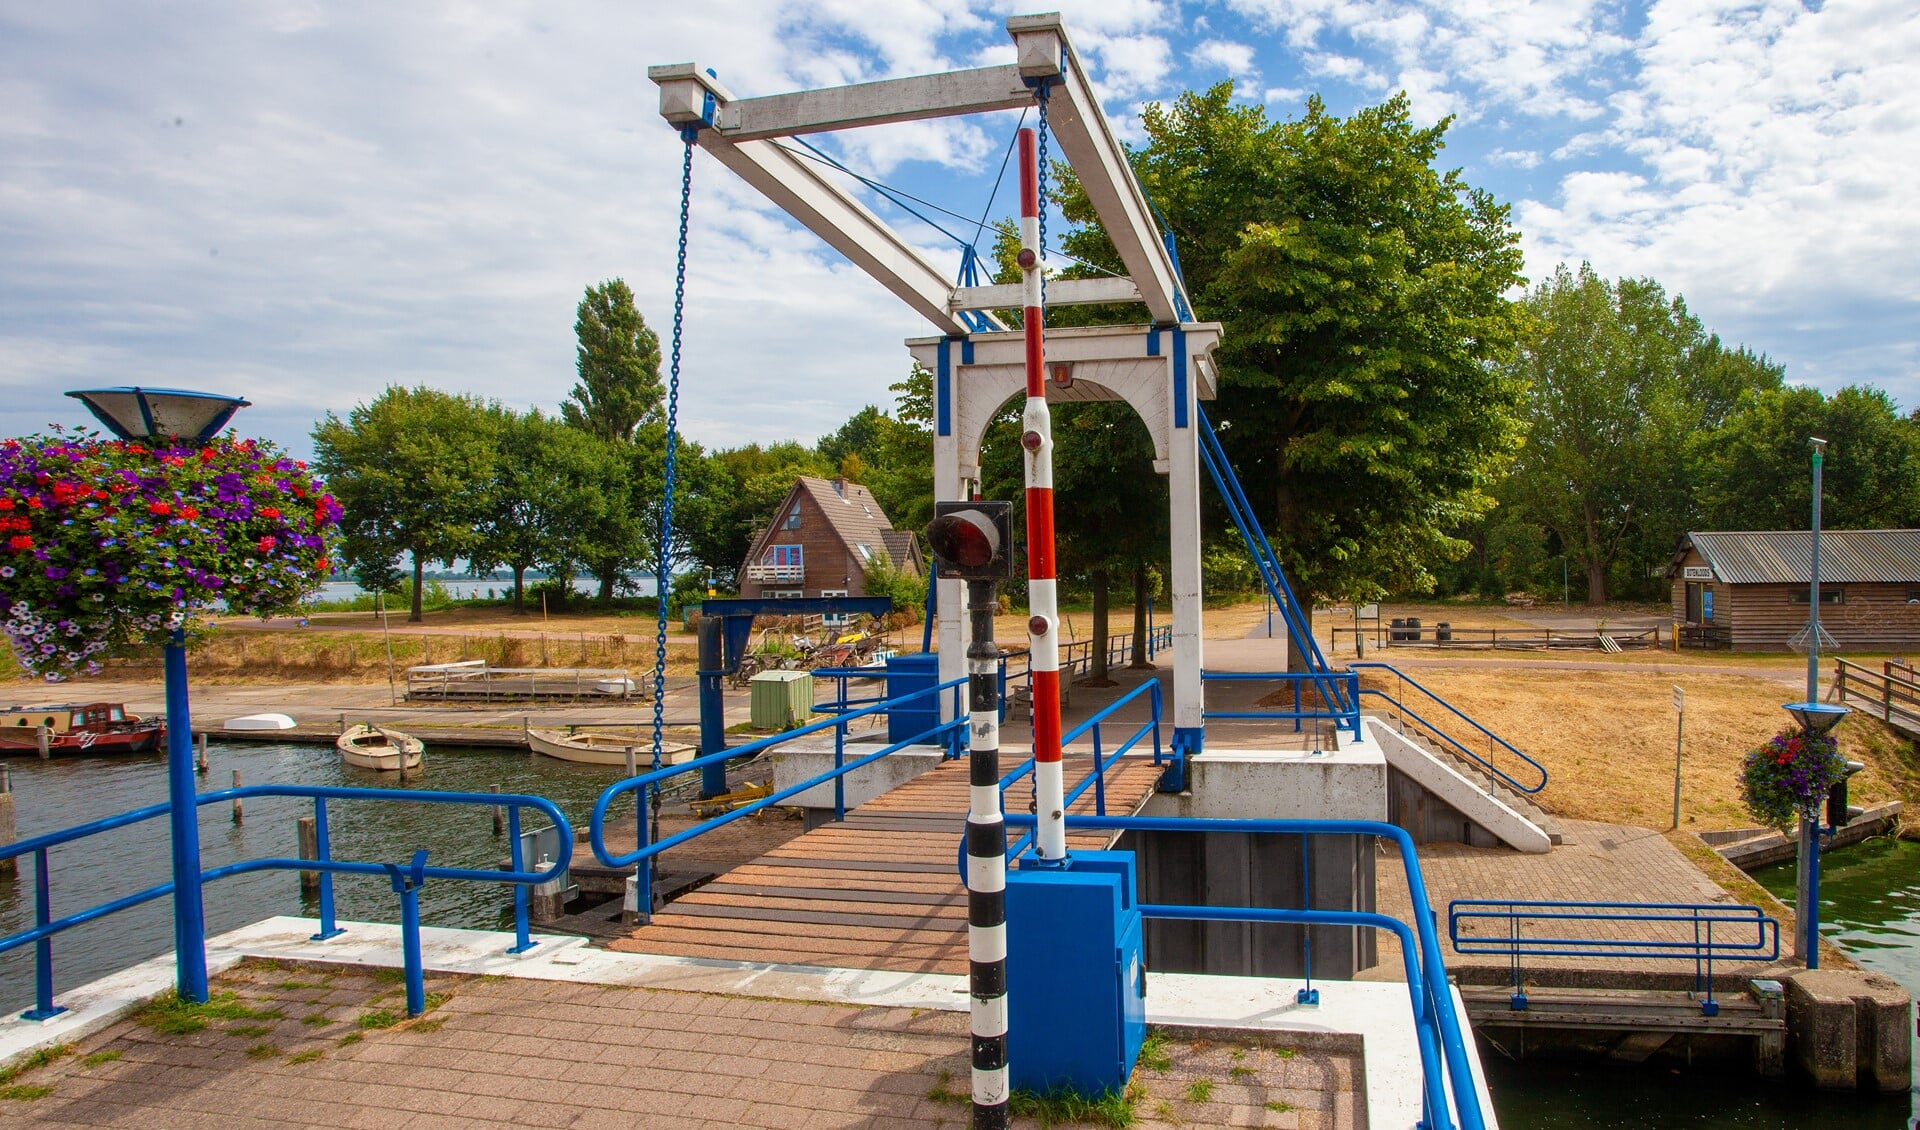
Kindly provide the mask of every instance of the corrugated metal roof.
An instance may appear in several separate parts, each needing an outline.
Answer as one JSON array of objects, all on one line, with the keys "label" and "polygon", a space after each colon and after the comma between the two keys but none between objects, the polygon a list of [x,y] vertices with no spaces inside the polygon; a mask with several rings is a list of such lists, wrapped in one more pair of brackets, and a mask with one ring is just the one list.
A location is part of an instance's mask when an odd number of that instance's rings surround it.
[{"label": "corrugated metal roof", "polygon": [[[1811,532],[1793,531],[1693,532],[1686,537],[1712,568],[1717,579],[1730,584],[1763,583],[1811,583]],[[1920,584],[1920,529],[1821,531],[1821,579],[1824,584]]]}]

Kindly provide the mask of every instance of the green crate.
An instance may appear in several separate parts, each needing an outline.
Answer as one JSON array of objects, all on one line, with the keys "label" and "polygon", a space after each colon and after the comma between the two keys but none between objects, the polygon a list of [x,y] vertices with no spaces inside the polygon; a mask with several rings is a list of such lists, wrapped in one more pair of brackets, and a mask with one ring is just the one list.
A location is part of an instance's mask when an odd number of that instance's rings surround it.
[{"label": "green crate", "polygon": [[812,713],[813,685],[811,672],[783,670],[762,672],[753,676],[750,682],[750,721],[758,729],[783,730],[809,719]]}]

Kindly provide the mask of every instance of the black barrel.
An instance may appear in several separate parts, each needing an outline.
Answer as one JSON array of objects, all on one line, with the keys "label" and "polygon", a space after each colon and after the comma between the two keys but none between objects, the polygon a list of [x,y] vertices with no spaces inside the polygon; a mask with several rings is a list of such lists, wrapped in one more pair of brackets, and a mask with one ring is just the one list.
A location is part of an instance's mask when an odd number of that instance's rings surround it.
[{"label": "black barrel", "polygon": [[1442,622],[1436,623],[1435,636],[1436,642],[1452,642],[1452,636],[1450,622]]},{"label": "black barrel", "polygon": [[1406,632],[1407,621],[1403,618],[1393,618],[1390,622],[1389,641],[1403,641],[1409,638]]},{"label": "black barrel", "polygon": [[1422,639],[1422,621],[1416,617],[1409,617],[1406,622],[1406,638],[1411,641],[1418,641]]}]

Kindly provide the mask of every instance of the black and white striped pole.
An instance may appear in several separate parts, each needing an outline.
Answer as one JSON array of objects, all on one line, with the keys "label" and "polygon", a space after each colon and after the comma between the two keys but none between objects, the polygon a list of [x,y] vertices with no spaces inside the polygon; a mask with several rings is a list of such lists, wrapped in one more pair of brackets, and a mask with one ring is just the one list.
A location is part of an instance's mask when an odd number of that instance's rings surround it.
[{"label": "black and white striped pole", "polygon": [[1006,832],[999,791],[999,649],[993,633],[1000,581],[1011,574],[1011,505],[1005,501],[939,502],[926,539],[935,556],[940,574],[967,581],[970,638],[966,654],[969,676],[969,803],[966,832],[971,1018],[972,1130],[1003,1130],[1007,1126],[1010,1085],[1008,1045],[1006,886]]},{"label": "black and white striped pole", "polygon": [[966,826],[968,880],[973,1130],[1000,1130],[1008,1125],[1009,1071],[1008,1063],[1007,946],[1005,903],[1007,839],[999,792],[999,648],[994,637],[993,619],[999,605],[996,581],[969,581],[970,642],[968,647],[970,732],[970,803]]}]

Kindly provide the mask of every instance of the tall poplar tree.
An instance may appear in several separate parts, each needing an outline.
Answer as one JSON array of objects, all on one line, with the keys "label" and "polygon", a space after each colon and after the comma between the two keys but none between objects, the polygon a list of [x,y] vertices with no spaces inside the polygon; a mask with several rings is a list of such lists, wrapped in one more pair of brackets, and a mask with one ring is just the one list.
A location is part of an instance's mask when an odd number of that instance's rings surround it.
[{"label": "tall poplar tree", "polygon": [[658,414],[663,397],[659,340],[637,309],[632,292],[624,281],[617,278],[588,287],[576,310],[576,366],[579,380],[561,406],[562,421],[606,440],[632,442],[638,425]]}]

